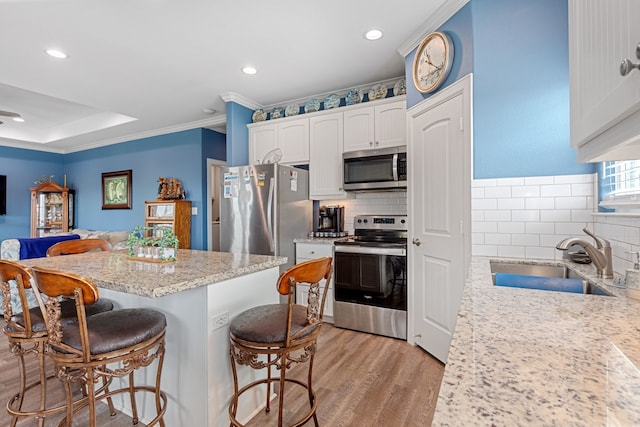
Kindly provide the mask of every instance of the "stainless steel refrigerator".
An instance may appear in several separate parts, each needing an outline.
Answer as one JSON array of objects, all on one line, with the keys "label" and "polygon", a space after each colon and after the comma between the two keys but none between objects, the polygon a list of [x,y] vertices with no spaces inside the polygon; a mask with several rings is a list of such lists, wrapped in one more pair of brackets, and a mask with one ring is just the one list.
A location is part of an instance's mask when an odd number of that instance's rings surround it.
[{"label": "stainless steel refrigerator", "polygon": [[312,227],[312,201],[308,200],[308,171],[278,164],[257,165],[222,168],[222,186],[220,212],[220,251],[226,252],[284,256],[288,257],[288,264],[281,266],[281,271],[295,264],[295,251],[294,238],[305,238]]}]

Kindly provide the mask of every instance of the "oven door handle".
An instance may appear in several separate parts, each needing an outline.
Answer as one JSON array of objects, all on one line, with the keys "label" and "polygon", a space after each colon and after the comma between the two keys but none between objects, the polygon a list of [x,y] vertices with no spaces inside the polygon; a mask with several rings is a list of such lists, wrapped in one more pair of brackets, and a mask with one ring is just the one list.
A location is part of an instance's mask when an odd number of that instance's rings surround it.
[{"label": "oven door handle", "polygon": [[402,248],[368,247],[361,246],[339,245],[335,245],[335,253],[345,253],[368,254],[378,255],[399,256],[406,256],[406,248]]}]

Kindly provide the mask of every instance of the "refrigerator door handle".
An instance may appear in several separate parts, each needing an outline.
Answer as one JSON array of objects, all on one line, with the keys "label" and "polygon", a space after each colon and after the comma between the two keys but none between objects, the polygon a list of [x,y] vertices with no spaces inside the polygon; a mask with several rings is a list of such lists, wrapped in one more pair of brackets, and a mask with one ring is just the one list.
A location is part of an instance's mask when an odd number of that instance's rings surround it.
[{"label": "refrigerator door handle", "polygon": [[270,178],[268,199],[267,206],[267,222],[269,234],[270,239],[269,240],[271,252],[275,254],[275,247],[273,225],[273,202],[275,187],[275,177]]}]

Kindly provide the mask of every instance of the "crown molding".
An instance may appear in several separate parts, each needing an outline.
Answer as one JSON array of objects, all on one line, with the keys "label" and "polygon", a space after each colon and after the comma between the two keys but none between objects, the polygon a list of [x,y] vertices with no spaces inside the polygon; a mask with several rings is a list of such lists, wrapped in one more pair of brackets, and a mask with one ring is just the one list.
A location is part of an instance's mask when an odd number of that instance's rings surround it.
[{"label": "crown molding", "polygon": [[252,110],[256,110],[264,107],[260,104],[259,104],[240,94],[233,92],[228,92],[219,95],[225,102],[234,102]]},{"label": "crown molding", "polygon": [[420,30],[415,33],[402,44],[398,47],[397,52],[404,58],[416,48],[419,44],[427,35],[436,30],[456,13],[471,0],[446,0],[428,19]]}]

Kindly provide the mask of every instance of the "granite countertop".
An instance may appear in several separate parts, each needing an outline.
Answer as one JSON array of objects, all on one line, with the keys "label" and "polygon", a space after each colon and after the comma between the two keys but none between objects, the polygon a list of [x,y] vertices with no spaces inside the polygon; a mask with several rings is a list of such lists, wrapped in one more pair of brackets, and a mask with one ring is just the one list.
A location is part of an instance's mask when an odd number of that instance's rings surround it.
[{"label": "granite countertop", "polygon": [[168,295],[182,291],[231,279],[286,264],[288,258],[282,257],[180,249],[177,255],[177,261],[158,263],[140,261],[129,259],[127,250],[103,252],[90,252],[82,254],[45,258],[26,259],[19,261],[26,265],[60,270],[75,273],[88,278],[101,288],[153,298]]},{"label": "granite countertop", "polygon": [[[624,289],[613,287],[611,280],[592,280],[614,296],[587,295],[492,286],[489,258],[473,258],[463,295],[433,421],[434,426],[619,426],[640,425],[640,306],[640,300],[627,298]],[[593,266],[565,262],[568,266],[593,278],[595,271]],[[538,261],[544,264],[559,264],[563,261]],[[521,260],[527,264],[536,260]]]}]

